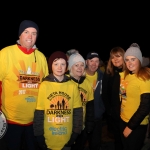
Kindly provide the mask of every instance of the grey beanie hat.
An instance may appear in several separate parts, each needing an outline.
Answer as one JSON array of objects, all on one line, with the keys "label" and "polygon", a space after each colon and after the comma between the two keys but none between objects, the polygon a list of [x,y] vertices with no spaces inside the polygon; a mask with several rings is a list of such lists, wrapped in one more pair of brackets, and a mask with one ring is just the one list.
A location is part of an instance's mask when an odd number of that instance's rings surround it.
[{"label": "grey beanie hat", "polygon": [[37,36],[39,33],[39,29],[38,25],[34,22],[30,20],[25,20],[21,22],[19,28],[18,35],[20,36],[25,29],[31,27],[35,28],[37,31]]},{"label": "grey beanie hat", "polygon": [[79,51],[75,49],[71,49],[67,51],[66,54],[67,55],[69,56],[73,54],[79,53]]},{"label": "grey beanie hat", "polygon": [[84,68],[85,66],[85,61],[83,57],[78,53],[77,53],[70,55],[70,56],[68,60],[68,69],[70,70],[73,65],[78,62],[83,62],[84,64]]},{"label": "grey beanie hat", "polygon": [[133,46],[131,45],[126,51],[124,55],[124,61],[126,57],[129,56],[134,56],[140,60],[140,61],[142,65],[142,60],[143,60],[141,51],[139,47],[137,46]]}]

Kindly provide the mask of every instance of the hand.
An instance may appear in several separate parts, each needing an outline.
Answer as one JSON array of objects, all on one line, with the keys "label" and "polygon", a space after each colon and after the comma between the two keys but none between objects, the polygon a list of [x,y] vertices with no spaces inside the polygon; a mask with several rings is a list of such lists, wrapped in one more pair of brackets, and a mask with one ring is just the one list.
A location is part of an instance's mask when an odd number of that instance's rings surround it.
[{"label": "hand", "polygon": [[85,127],[86,134],[87,132],[88,134],[92,132],[94,128],[94,121],[92,122],[86,122]]},{"label": "hand", "polygon": [[131,134],[132,130],[130,128],[126,127],[123,132],[124,137],[127,137]]},{"label": "hand", "polygon": [[69,140],[65,145],[67,147],[71,147],[74,143],[78,135],[78,133],[72,132],[71,136]]}]

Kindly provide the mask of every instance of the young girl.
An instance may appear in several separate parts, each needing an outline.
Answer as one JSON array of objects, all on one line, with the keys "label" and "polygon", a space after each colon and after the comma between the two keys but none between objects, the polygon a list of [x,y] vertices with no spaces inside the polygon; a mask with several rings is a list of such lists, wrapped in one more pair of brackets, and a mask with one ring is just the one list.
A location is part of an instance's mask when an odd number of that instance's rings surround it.
[{"label": "young girl", "polygon": [[124,58],[126,65],[127,69],[122,73],[121,74],[121,80],[120,89],[122,101],[121,106],[121,126],[122,140],[124,148],[124,150],[141,150],[145,137],[147,129],[147,127],[149,119],[148,119],[150,108],[150,68],[144,67],[141,66],[142,62],[142,54],[140,48],[138,44],[134,44],[129,47],[125,53]]},{"label": "young girl", "polygon": [[39,91],[36,110],[35,109],[34,118],[34,132],[40,147],[43,149],[47,148],[53,150],[69,150],[76,139],[78,135],[81,132],[83,123],[83,112],[80,95],[79,92],[77,85],[75,85],[65,73],[67,68],[67,58],[66,54],[60,51],[55,51],[50,57],[48,61],[49,71],[53,73],[46,77],[40,86]]}]

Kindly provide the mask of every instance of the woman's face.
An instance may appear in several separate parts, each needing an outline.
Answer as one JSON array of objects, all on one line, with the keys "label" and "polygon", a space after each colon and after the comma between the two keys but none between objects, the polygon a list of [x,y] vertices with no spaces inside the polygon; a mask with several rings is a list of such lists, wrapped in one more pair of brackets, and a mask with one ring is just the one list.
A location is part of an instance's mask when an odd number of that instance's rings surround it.
[{"label": "woman's face", "polygon": [[125,59],[126,67],[130,70],[128,71],[132,71],[132,73],[136,73],[137,72],[139,68],[140,62],[136,57],[132,56],[127,56]]},{"label": "woman's face", "polygon": [[71,67],[71,71],[74,77],[74,78],[78,79],[83,75],[85,68],[84,63],[82,62],[78,62],[76,63]]},{"label": "woman's face", "polygon": [[111,60],[113,65],[118,68],[122,68],[124,60],[122,56],[121,55],[117,53],[117,54],[112,55],[112,59]]}]

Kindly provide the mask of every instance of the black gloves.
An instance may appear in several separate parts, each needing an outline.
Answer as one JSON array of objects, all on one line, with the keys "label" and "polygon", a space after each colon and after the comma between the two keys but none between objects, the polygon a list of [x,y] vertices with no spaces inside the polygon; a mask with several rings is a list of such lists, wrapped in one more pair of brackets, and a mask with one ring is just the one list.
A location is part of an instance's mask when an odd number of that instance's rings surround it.
[{"label": "black gloves", "polygon": [[95,121],[89,121],[85,123],[85,130],[88,134],[92,132],[94,128],[95,123],[93,122]]},{"label": "black gloves", "polygon": [[71,136],[69,141],[67,142],[66,147],[69,147],[74,144],[75,141],[78,135],[78,133],[72,132]]},{"label": "black gloves", "polygon": [[47,150],[47,146],[45,142],[45,139],[43,135],[39,135],[41,136],[36,136],[36,138],[38,145],[39,146],[41,150]]},{"label": "black gloves", "polygon": [[62,150],[70,150],[72,145],[73,145],[78,135],[78,133],[72,132],[72,134],[69,141],[65,144]]}]

